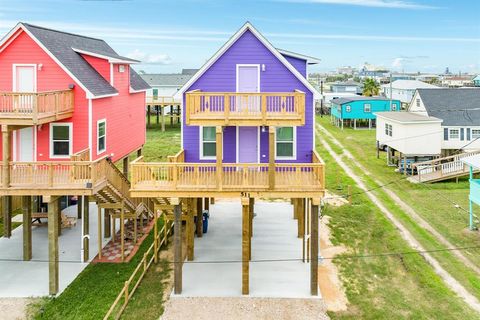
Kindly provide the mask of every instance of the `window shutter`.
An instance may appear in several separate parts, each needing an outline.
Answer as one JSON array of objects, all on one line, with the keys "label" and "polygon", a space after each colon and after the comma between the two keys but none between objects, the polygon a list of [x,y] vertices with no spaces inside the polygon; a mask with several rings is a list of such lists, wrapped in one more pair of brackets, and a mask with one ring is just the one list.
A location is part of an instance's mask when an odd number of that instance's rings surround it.
[{"label": "window shutter", "polygon": [[464,134],[464,128],[461,128],[460,131],[460,140],[462,140],[463,141],[465,137]]},{"label": "window shutter", "polygon": [[468,128],[466,130],[467,135],[467,139],[465,140],[469,141],[471,138],[471,131],[470,130],[472,129]]},{"label": "window shutter", "polygon": [[444,140],[447,141],[448,141],[448,128],[444,128]]}]

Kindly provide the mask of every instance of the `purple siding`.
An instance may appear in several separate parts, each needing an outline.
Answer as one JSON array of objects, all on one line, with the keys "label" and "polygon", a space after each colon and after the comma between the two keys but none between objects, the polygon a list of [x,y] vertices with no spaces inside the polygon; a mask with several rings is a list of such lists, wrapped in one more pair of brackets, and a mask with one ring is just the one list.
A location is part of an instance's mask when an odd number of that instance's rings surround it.
[{"label": "purple siding", "polygon": [[287,55],[283,55],[290,64],[306,78],[307,76],[307,62],[306,60],[293,57]]},{"label": "purple siding", "polygon": [[[297,127],[297,160],[277,161],[281,162],[311,162],[311,158],[313,147],[313,94],[248,30],[201,76],[186,91],[198,89],[207,92],[236,92],[236,64],[265,64],[265,71],[260,71],[260,92],[292,92],[296,89],[306,92],[306,103],[305,126]],[[185,151],[186,162],[200,162],[199,157],[199,130],[197,126],[185,126],[185,116],[183,112],[183,147]],[[224,133],[224,162],[236,162],[236,136],[234,127],[227,127]],[[268,130],[261,134],[260,153],[261,162],[268,162]]]}]

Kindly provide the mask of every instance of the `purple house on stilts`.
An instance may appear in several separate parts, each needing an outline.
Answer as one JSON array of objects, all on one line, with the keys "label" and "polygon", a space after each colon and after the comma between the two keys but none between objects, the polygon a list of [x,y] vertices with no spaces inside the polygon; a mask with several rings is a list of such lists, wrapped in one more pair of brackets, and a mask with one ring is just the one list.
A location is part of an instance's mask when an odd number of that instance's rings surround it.
[{"label": "purple house on stilts", "polygon": [[[140,159],[132,163],[132,195],[138,197],[152,197],[166,201],[176,209],[175,224],[179,223],[182,204],[194,209],[194,214],[202,211],[202,199],[223,198],[240,198],[243,206],[243,236],[242,293],[248,294],[248,270],[250,253],[254,198],[287,198],[292,200],[298,224],[298,237],[305,237],[305,221],[311,221],[310,247],[311,267],[311,290],[313,295],[317,294],[318,232],[318,213],[319,203],[324,194],[324,164],[315,151],[315,132],[314,101],[320,95],[306,79],[308,65],[318,63],[318,59],[276,48],[250,24],[246,23],[232,36],[180,90],[177,94],[182,100],[182,115],[181,152],[169,158],[169,163],[143,163]],[[176,266],[175,279],[181,278],[181,269]],[[176,281],[176,293],[181,292],[181,281]]]}]

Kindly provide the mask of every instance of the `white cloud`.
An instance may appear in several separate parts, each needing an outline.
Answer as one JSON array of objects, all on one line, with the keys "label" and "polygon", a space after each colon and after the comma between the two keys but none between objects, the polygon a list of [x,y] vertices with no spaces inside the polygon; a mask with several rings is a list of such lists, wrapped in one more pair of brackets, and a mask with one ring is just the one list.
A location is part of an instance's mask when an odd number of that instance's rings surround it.
[{"label": "white cloud", "polygon": [[369,7],[390,8],[405,9],[430,9],[437,8],[432,6],[420,4],[415,2],[399,0],[277,0],[275,1],[288,2],[296,2],[318,4],[326,4],[347,5]]},{"label": "white cloud", "polygon": [[403,58],[395,58],[392,63],[392,67],[397,68],[401,68],[405,59]]},{"label": "white cloud", "polygon": [[166,54],[148,54],[138,49],[135,49],[134,51],[126,55],[130,58],[141,61],[143,65],[144,64],[166,65],[171,64],[172,60],[170,56]]}]

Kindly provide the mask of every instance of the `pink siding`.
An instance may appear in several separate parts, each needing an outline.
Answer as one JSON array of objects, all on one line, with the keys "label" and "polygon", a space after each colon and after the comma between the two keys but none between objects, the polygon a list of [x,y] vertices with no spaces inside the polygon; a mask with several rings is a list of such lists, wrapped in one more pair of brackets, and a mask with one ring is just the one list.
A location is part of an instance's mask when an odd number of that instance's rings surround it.
[{"label": "pink siding", "polygon": [[101,74],[103,78],[110,82],[110,63],[105,59],[94,57],[87,55],[82,54],[82,57],[93,67]]}]

